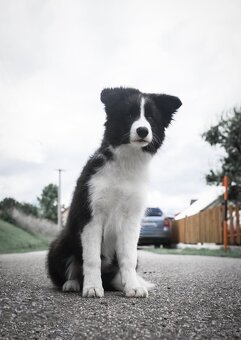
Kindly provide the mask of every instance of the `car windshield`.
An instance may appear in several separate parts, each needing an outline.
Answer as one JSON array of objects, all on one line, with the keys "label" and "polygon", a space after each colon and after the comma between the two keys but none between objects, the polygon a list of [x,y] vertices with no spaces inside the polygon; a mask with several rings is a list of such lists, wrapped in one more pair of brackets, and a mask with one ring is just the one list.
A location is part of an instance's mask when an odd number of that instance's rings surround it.
[{"label": "car windshield", "polygon": [[148,208],[147,210],[146,208],[145,216],[161,216],[163,215],[162,211],[158,208]]}]

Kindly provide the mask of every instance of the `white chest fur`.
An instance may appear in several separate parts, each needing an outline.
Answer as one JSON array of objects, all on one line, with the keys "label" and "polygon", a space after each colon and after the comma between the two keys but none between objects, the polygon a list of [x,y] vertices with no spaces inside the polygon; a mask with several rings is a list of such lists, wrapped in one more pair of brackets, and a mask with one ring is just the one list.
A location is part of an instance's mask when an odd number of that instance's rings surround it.
[{"label": "white chest fur", "polygon": [[103,245],[102,243],[103,252],[113,253],[115,246],[115,240],[119,232],[123,233],[127,225],[136,225],[137,234],[139,231],[140,220],[144,212],[145,206],[146,189],[148,178],[148,166],[151,156],[138,148],[128,145],[123,145],[113,150],[114,159],[107,162],[91,179],[89,184],[90,196],[90,203],[93,217],[96,221],[103,229]]}]

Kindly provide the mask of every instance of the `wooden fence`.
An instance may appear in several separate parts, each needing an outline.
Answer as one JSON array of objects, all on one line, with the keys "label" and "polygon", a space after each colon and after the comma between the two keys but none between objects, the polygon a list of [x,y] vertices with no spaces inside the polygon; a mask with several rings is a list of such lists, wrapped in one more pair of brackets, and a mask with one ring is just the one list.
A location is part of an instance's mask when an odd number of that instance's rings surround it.
[{"label": "wooden fence", "polygon": [[[184,218],[173,222],[173,242],[176,243],[182,242],[181,243],[195,244],[198,243],[210,243],[223,244],[223,231],[224,209],[225,208],[221,205],[205,210],[195,215]],[[228,240],[230,245],[241,245],[241,217],[241,205],[234,206],[229,206],[228,211]]]},{"label": "wooden fence", "polygon": [[229,244],[234,245],[241,245],[241,205],[238,205],[234,206],[229,206],[228,211],[229,220],[228,223],[228,238]]}]

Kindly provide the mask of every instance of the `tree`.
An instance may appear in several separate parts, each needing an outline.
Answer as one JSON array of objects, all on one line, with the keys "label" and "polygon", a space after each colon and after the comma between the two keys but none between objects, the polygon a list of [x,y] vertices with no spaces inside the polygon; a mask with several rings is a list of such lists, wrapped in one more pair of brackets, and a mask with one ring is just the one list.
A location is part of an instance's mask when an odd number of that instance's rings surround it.
[{"label": "tree", "polygon": [[10,197],[5,197],[0,203],[0,217],[4,220],[11,223],[14,223],[14,221],[12,217],[11,213],[14,208],[19,208],[20,205],[19,202],[14,199]]},{"label": "tree", "polygon": [[23,212],[27,215],[32,215],[37,217],[38,215],[38,210],[37,206],[34,205],[29,203],[23,202],[19,202],[16,200],[10,197],[6,197],[8,198],[4,198],[0,203],[0,215],[2,219],[9,222],[14,223],[14,220],[12,216],[12,211],[14,208]]},{"label": "tree", "polygon": [[51,184],[49,184],[43,188],[41,196],[37,198],[39,205],[40,216],[44,218],[48,219],[56,223],[57,221],[57,207],[58,189],[57,185]]},{"label": "tree", "polygon": [[215,170],[211,169],[209,173],[206,176],[206,180],[208,184],[220,184],[225,174],[229,176],[230,182],[229,195],[230,199],[237,200],[241,201],[241,108],[234,108],[221,115],[219,123],[208,130],[201,136],[212,146],[219,146],[225,150],[225,156],[220,159],[221,163],[221,168]]},{"label": "tree", "polygon": [[34,205],[29,203],[23,202],[24,203],[20,203],[20,207],[19,208],[27,215],[34,215],[32,216],[38,217],[38,207]]}]

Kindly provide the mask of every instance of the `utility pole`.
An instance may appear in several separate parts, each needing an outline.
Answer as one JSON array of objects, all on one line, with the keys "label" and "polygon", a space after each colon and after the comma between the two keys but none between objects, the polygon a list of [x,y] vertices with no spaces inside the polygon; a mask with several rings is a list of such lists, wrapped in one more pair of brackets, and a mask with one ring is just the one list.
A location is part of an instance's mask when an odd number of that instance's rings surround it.
[{"label": "utility pole", "polygon": [[57,170],[59,174],[59,178],[58,193],[58,225],[59,231],[62,227],[62,223],[61,206],[61,174],[63,170],[64,169],[57,169]]}]

